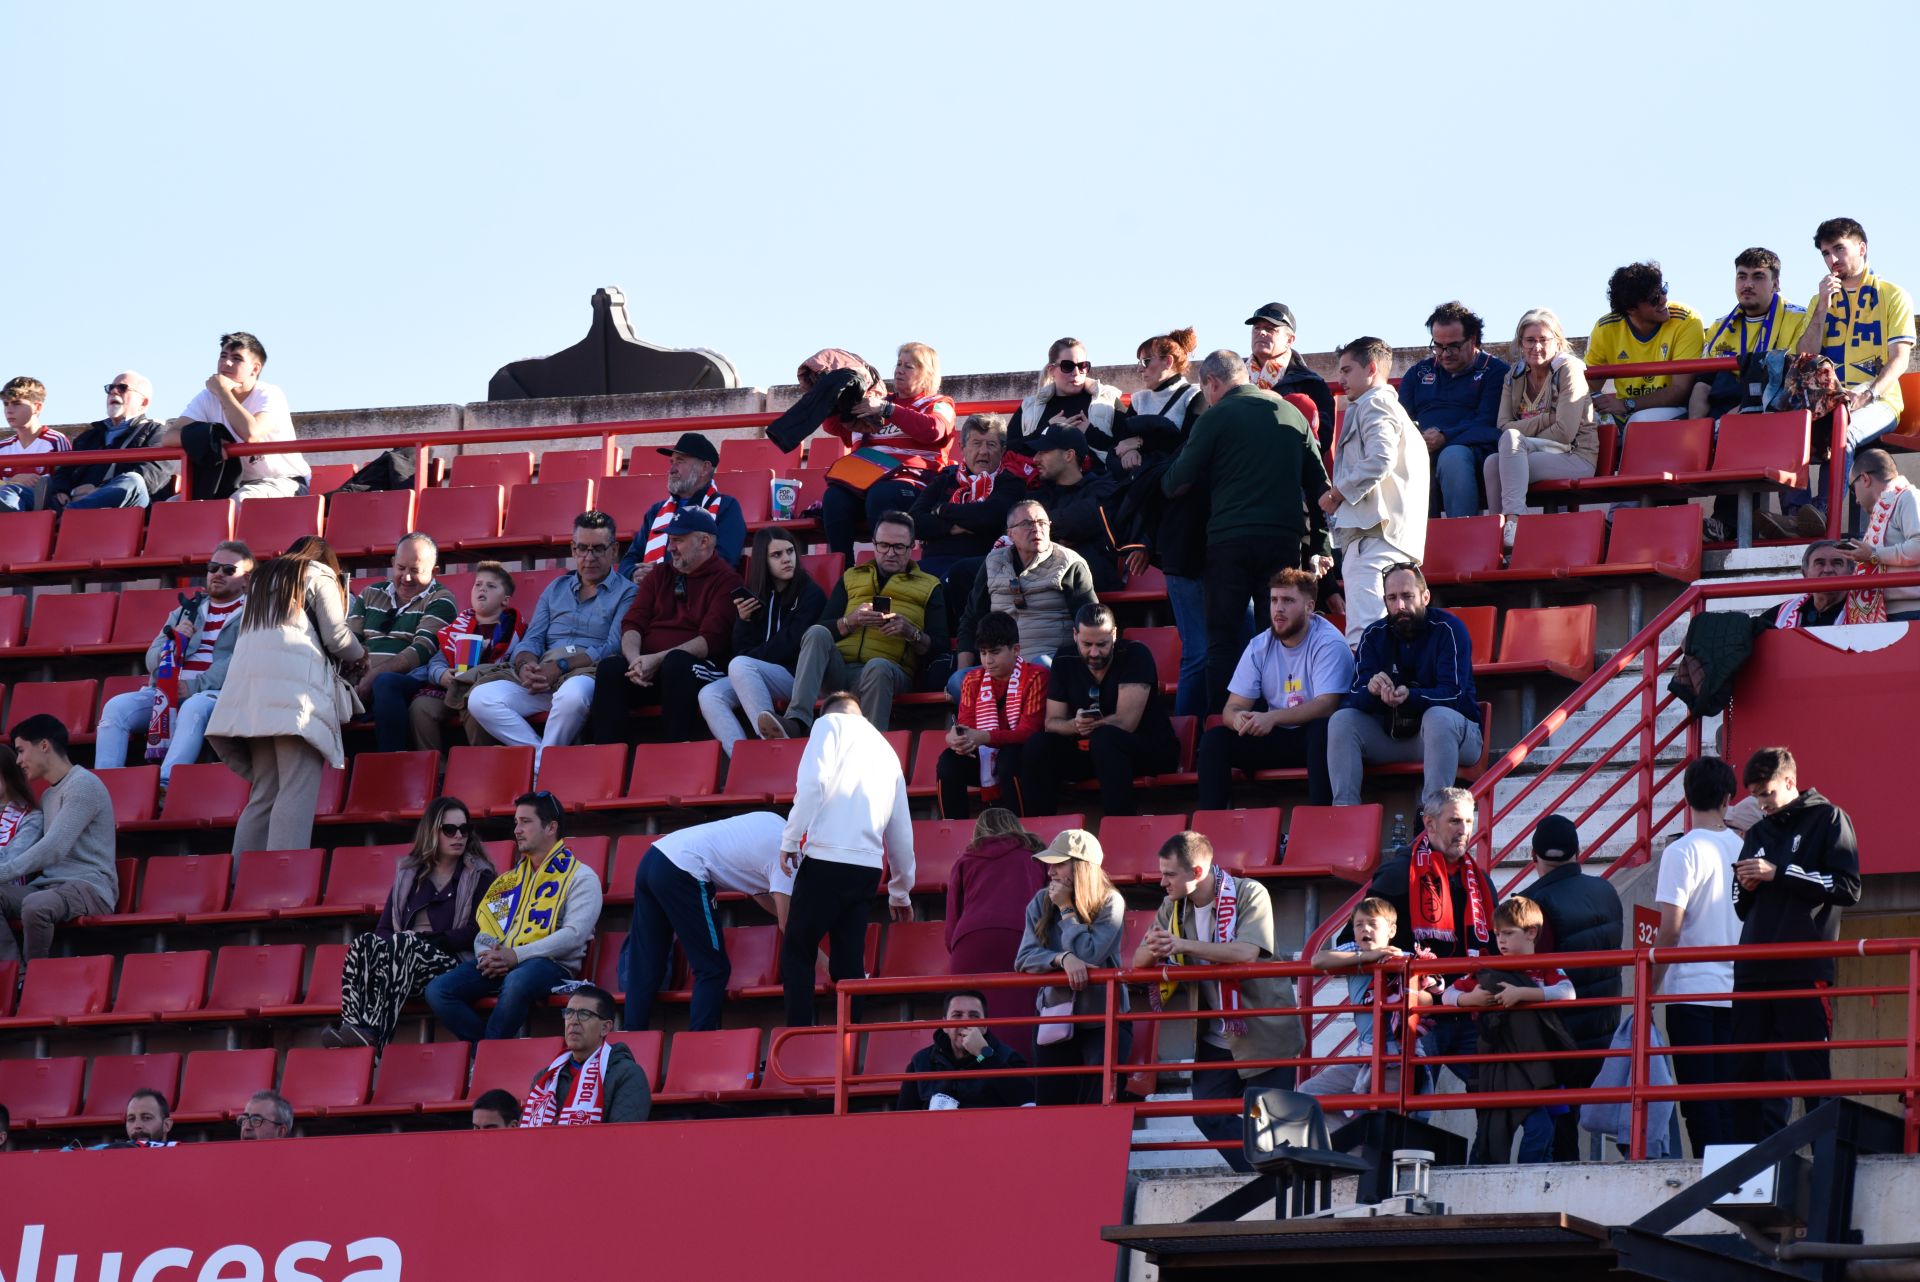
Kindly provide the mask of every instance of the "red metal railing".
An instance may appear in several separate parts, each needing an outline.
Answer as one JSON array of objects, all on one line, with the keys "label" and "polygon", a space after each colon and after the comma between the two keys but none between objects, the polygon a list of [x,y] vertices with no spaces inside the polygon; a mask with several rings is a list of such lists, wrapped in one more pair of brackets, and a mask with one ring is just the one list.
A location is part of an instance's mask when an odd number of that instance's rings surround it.
[{"label": "red metal railing", "polygon": [[[1535,1008],[1561,1010],[1606,1006],[1629,1008],[1634,1021],[1630,1046],[1619,1049],[1548,1052],[1535,1057],[1543,1061],[1626,1058],[1631,1066],[1627,1086],[1433,1095],[1418,1093],[1418,1067],[1499,1062],[1511,1057],[1492,1052],[1439,1056],[1417,1054],[1418,1027],[1435,1009],[1412,1006],[1410,976],[1458,974],[1500,964],[1501,958],[1402,959],[1377,966],[1370,1003],[1315,1007],[1311,1013],[1352,1012],[1385,1028],[1387,977],[1398,978],[1405,1004],[1393,1009],[1403,1023],[1399,1050],[1390,1054],[1376,1035],[1367,1054],[1238,1061],[1237,1067],[1261,1069],[1290,1065],[1307,1072],[1336,1064],[1366,1064],[1371,1069],[1369,1092],[1321,1097],[1328,1110],[1475,1110],[1597,1103],[1629,1104],[1632,1160],[1645,1158],[1647,1107],[1654,1102],[1708,1099],[1893,1095],[1902,1101],[1905,1152],[1920,1152],[1920,938],[1701,948],[1640,949],[1550,954],[1553,965],[1574,970],[1613,966],[1633,968],[1633,994],[1617,999],[1577,998]],[[905,1029],[932,1030],[976,1021],[935,1020],[853,1023],[851,1004],[861,998],[944,994],[959,989],[1058,987],[1063,976],[1018,974],[865,979],[837,984],[835,1025],[829,1029],[782,1029],[769,1046],[766,1072],[794,1086],[832,1087],[835,1114],[846,1113],[852,1088],[917,1080],[1101,1075],[1101,1104],[1116,1105],[1116,1076],[1136,1072],[1172,1072],[1191,1067],[1181,1062],[1122,1062],[1118,1054],[1119,1025],[1196,1020],[1192,1011],[1117,1010],[1122,987],[1174,980],[1238,980],[1315,974],[1309,965],[1276,963],[1089,972],[1088,985],[1104,989],[1105,1011],[1059,1021],[1037,1015],[991,1022],[1005,1026],[1061,1022],[1100,1027],[1103,1050],[1100,1064],[926,1072],[854,1071],[853,1035]],[[1906,999],[1903,1036],[1807,1042],[1653,1048],[1649,1036],[1655,1005],[1716,999],[1757,1000],[1796,997]],[[1905,957],[1908,965],[1904,983],[1726,993],[1655,994],[1650,987],[1655,965],[1733,960],[1770,961],[1832,957]],[[1896,1076],[1655,1086],[1650,1079],[1652,1058],[1805,1049],[1836,1051],[1904,1050],[1903,1071]],[[821,1036],[835,1036],[836,1067],[831,1078],[790,1072],[781,1066],[781,1050],[796,1037]],[[1137,1116],[1231,1116],[1241,1111],[1238,1100],[1150,1100],[1130,1105]],[[1136,1142],[1141,1151],[1232,1147],[1231,1141]],[[1247,1018],[1306,1014],[1306,1006],[1243,1011]],[[1389,1065],[1399,1067],[1397,1086],[1384,1088]]]}]

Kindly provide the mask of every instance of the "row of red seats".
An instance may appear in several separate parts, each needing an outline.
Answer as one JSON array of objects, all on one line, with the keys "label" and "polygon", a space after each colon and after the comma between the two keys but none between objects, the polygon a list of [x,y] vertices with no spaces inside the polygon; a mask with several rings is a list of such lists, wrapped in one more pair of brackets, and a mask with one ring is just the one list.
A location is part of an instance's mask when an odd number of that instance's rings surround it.
[{"label": "row of red seats", "polygon": [[1593,477],[1539,481],[1530,486],[1530,499],[1545,506],[1644,499],[1678,502],[1701,495],[1775,492],[1805,486],[1810,457],[1811,422],[1807,411],[1781,412],[1723,417],[1717,445],[1713,419],[1696,419],[1637,424],[1627,431],[1616,469],[1604,467]]},{"label": "row of red seats", "polygon": [[1503,563],[1500,516],[1482,516],[1429,521],[1423,569],[1430,585],[1475,591],[1516,586],[1535,588],[1563,585],[1583,591],[1608,581],[1627,582],[1654,574],[1690,584],[1701,575],[1703,510],[1690,502],[1673,506],[1523,515],[1517,517],[1514,547]]}]

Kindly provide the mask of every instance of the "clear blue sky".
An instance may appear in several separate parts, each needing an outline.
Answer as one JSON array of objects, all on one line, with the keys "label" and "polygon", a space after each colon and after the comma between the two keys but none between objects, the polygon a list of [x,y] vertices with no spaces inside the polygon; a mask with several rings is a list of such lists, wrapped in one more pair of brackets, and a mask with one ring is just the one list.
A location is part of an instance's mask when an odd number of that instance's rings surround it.
[{"label": "clear blue sky", "polygon": [[232,327],[259,333],[296,410],[478,400],[499,364],[565,347],[584,333],[593,289],[620,285],[643,337],[726,352],[749,385],[779,384],[817,346],[848,345],[886,366],[900,340],[931,341],[950,372],[1038,368],[1053,337],[1079,335],[1099,362],[1128,360],[1142,336],[1193,323],[1203,348],[1246,345],[1245,316],[1273,297],[1294,306],[1308,351],[1370,332],[1410,345],[1433,302],[1460,296],[1503,338],[1526,306],[1551,305],[1581,334],[1603,310],[1607,273],[1638,257],[1663,261],[1677,299],[1715,314],[1731,305],[1731,256],[1752,243],[1784,254],[1787,295],[1803,303],[1820,271],[1809,237],[1820,218],[1845,212],[1867,225],[1878,270],[1920,291],[1920,162],[1906,136],[1920,26],[1912,6],[1654,5],[1560,5],[1046,5],[414,4],[14,5],[4,20],[7,300],[0,326],[0,367],[46,380],[56,423],[98,417],[101,382],[127,364],[154,378],[159,412],[176,414],[210,371],[216,335]]}]

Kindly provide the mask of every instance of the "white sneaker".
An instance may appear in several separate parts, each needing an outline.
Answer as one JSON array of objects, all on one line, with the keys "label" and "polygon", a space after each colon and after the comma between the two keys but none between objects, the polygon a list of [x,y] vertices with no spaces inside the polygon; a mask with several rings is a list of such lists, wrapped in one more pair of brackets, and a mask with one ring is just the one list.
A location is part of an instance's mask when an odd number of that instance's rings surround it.
[{"label": "white sneaker", "polygon": [[1501,539],[1503,551],[1510,554],[1514,546],[1517,529],[1517,518],[1508,515],[1503,522]]},{"label": "white sneaker", "polygon": [[756,718],[755,727],[761,738],[768,740],[783,740],[789,737],[787,730],[781,719],[771,710],[761,712]]}]

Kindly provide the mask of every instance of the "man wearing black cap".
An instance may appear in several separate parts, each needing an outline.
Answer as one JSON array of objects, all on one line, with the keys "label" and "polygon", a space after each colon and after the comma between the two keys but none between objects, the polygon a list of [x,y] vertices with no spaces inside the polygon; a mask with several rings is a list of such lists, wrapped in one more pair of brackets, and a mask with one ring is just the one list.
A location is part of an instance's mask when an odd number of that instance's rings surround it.
[{"label": "man wearing black cap", "polygon": [[698,694],[707,683],[724,678],[736,613],[730,594],[743,583],[734,566],[716,554],[717,525],[711,514],[690,504],[676,513],[664,531],[669,554],[658,570],[643,578],[622,621],[619,651],[600,660],[586,730],[590,742],[631,743],[640,724],[630,716],[636,706],[658,703],[662,710],[661,727],[665,741],[678,742],[705,737],[705,722],[698,708]]},{"label": "man wearing black cap", "polygon": [[661,447],[656,452],[671,459],[667,479],[668,497],[649,508],[619,567],[622,574],[639,584],[654,566],[667,559],[667,527],[680,509],[696,506],[713,516],[716,526],[716,555],[729,566],[739,565],[746,536],[744,517],[738,499],[720,493],[712,481],[720,457],[714,444],[702,434],[690,432],[682,434],[672,448]]},{"label": "man wearing black cap", "polygon": [[1252,327],[1251,352],[1247,364],[1251,385],[1285,396],[1291,393],[1304,394],[1312,400],[1318,411],[1317,435],[1322,454],[1330,453],[1335,417],[1334,398],[1326,381],[1293,355],[1297,328],[1292,310],[1285,303],[1271,302],[1262,306],[1243,323]]},{"label": "man wearing black cap", "polygon": [[1110,474],[1089,475],[1082,467],[1090,452],[1085,436],[1077,429],[1050,425],[1028,437],[1040,481],[1030,493],[1047,509],[1053,541],[1079,554],[1091,569],[1095,591],[1117,591],[1124,586],[1117,557],[1125,550],[1117,546],[1108,509],[1118,504],[1119,482]]},{"label": "man wearing black cap", "polygon": [[[1536,878],[1523,893],[1540,907],[1546,921],[1535,940],[1537,953],[1605,951],[1624,947],[1623,907],[1609,880],[1583,874],[1579,861],[1580,843],[1576,824],[1566,817],[1554,813],[1539,820],[1532,841]],[[1607,1048],[1623,1013],[1619,1007],[1596,1006],[1559,1013],[1578,1049],[1598,1050]],[[1609,966],[1566,971],[1579,998],[1617,998],[1624,991],[1621,968]],[[1578,1161],[1578,1136],[1573,1113],[1559,1115],[1555,1127],[1555,1160]],[[1563,1080],[1588,1084],[1602,1064],[1598,1061],[1569,1061]]]}]

